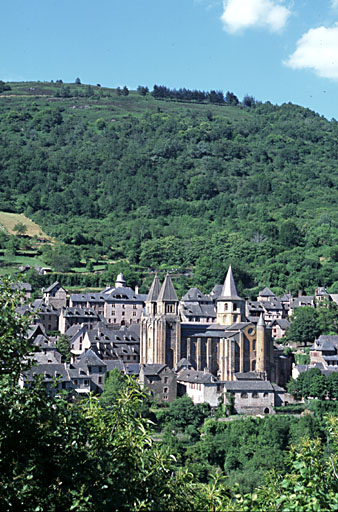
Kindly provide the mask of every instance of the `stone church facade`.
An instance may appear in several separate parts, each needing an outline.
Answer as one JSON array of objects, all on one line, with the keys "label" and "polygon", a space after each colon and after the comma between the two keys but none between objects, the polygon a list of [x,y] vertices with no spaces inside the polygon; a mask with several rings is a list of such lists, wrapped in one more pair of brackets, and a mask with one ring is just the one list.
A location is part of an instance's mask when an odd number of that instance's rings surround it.
[{"label": "stone church facade", "polygon": [[223,285],[221,296],[217,300],[217,323],[196,323],[182,322],[179,312],[179,302],[169,275],[166,276],[162,286],[156,275],[148,294],[144,312],[141,318],[140,347],[140,364],[165,364],[172,368],[176,369],[182,359],[187,360],[195,370],[200,371],[206,370],[217,377],[219,381],[231,381],[246,375],[275,382],[286,380],[280,374],[278,360],[275,356],[271,334],[271,330],[266,326],[262,314],[257,323],[249,322],[245,316],[245,300],[239,296],[230,266]]}]

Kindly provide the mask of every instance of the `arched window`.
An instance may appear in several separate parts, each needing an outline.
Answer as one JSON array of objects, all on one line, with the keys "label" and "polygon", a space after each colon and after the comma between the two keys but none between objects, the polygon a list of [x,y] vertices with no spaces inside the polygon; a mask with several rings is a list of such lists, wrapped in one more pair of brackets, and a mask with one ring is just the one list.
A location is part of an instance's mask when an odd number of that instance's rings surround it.
[{"label": "arched window", "polygon": [[163,393],[168,393],[169,392],[169,388],[168,387],[164,387],[163,389]]},{"label": "arched window", "polygon": [[257,392],[253,392],[252,394],[252,398],[258,398],[258,393]]},{"label": "arched window", "polygon": [[267,392],[264,392],[263,397],[266,398],[269,396]]}]

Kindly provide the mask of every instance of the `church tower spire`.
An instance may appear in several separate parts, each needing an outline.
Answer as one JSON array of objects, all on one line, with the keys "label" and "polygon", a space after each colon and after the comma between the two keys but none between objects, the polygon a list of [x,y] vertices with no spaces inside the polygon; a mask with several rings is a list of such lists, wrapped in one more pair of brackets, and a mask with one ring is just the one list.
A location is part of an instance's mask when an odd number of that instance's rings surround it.
[{"label": "church tower spire", "polygon": [[149,315],[155,315],[157,312],[157,301],[161,288],[161,284],[158,278],[157,273],[154,278],[153,282],[150,288],[145,302],[146,304],[146,314]]},{"label": "church tower spire", "polygon": [[178,315],[178,299],[169,274],[167,274],[161,288],[157,298],[158,314],[173,314]]},{"label": "church tower spire", "polygon": [[230,265],[224,282],[221,295],[217,301],[217,322],[221,325],[229,326],[235,323],[240,322],[245,320],[244,310],[245,308],[245,301],[239,296],[233,274],[231,265]]}]

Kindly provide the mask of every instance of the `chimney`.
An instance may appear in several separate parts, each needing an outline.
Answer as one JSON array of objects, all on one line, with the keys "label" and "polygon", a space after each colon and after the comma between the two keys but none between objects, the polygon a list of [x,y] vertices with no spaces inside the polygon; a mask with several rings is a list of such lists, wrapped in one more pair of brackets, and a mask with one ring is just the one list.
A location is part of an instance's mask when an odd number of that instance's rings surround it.
[{"label": "chimney", "polygon": [[139,293],[139,288],[137,284],[135,287],[135,294],[138,295]]}]

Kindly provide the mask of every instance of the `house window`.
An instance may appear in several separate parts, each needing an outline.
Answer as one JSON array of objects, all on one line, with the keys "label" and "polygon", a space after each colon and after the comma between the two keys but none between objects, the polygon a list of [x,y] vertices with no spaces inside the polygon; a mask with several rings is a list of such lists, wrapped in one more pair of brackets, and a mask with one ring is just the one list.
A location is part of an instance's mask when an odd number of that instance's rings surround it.
[{"label": "house window", "polygon": [[163,400],[168,400],[168,396],[167,395],[163,395]]},{"label": "house window", "polygon": [[167,383],[168,381],[168,377],[164,377],[163,380],[164,383]]},{"label": "house window", "polygon": [[133,312],[133,316],[135,317],[136,316],[136,312]]},{"label": "house window", "polygon": [[99,376],[98,379],[98,383],[101,384],[102,384],[103,380],[102,376]]},{"label": "house window", "polygon": [[84,380],[84,385],[88,385],[89,384],[89,380],[85,379],[87,380]]},{"label": "house window", "polygon": [[133,309],[137,309],[137,306],[135,305],[133,305]]},{"label": "house window", "polygon": [[252,398],[258,398],[258,393],[257,392],[253,392],[252,394]]},{"label": "house window", "polygon": [[164,387],[163,390],[164,393],[168,393],[169,392],[169,388],[168,387]]},{"label": "house window", "polygon": [[263,397],[267,398],[268,397],[268,393],[266,392],[264,392]]},{"label": "house window", "polygon": [[126,315],[125,314],[125,311],[122,311],[122,316]]},{"label": "house window", "polygon": [[246,392],[242,392],[241,394],[241,398],[248,398],[248,394]]},{"label": "house window", "polygon": [[78,385],[78,381],[76,378],[74,381],[74,385]]},{"label": "house window", "polygon": [[225,303],[224,306],[224,311],[227,311],[228,309],[228,303]]}]

